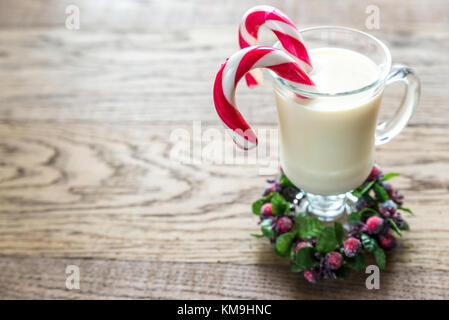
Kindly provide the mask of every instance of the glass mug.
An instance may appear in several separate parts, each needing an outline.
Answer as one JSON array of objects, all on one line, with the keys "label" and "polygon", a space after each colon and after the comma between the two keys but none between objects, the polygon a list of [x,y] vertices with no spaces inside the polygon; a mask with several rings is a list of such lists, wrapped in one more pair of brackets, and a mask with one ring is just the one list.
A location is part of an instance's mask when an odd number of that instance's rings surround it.
[{"label": "glass mug", "polygon": [[[322,26],[305,29],[300,32],[309,51],[319,48],[337,48],[348,49],[364,55],[372,60],[378,68],[378,78],[367,86],[345,92],[314,92],[296,88],[273,72],[269,71],[273,79],[279,124],[280,160],[283,171],[290,180],[305,193],[306,201],[301,203],[303,209],[325,221],[332,221],[343,213],[348,207],[346,202],[348,193],[362,184],[368,176],[374,163],[375,147],[389,141],[402,131],[415,111],[420,95],[420,81],[414,71],[407,66],[396,64],[392,66],[390,52],[382,42],[368,34],[351,28]],[[407,89],[401,104],[391,120],[378,124],[378,114],[384,87],[395,82],[403,82]],[[313,98],[315,106],[307,106]],[[298,95],[307,97],[311,99],[298,99]],[[278,41],[274,46],[281,48]]]}]

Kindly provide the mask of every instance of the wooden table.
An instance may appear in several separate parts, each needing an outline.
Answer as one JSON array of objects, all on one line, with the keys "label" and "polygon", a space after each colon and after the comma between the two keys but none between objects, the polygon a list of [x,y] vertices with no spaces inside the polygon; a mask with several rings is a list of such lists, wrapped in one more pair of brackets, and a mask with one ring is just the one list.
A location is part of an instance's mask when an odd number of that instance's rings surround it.
[{"label": "wooden table", "polygon": [[[378,148],[377,159],[386,171],[398,171],[404,174],[394,182],[405,195],[407,204],[417,215],[409,219],[412,230],[402,239],[398,250],[388,256],[388,267],[381,273],[381,290],[366,290],[364,273],[352,274],[345,282],[331,281],[310,285],[300,275],[289,272],[288,262],[274,256],[270,243],[252,238],[249,234],[257,231],[257,218],[250,213],[250,203],[260,195],[266,176],[261,175],[263,165],[245,163],[244,153],[236,152],[240,164],[209,163],[201,160],[201,152],[192,150],[187,163],[174,160],[175,133],[184,128],[189,132],[191,145],[207,145],[207,138],[193,132],[199,124],[204,131],[223,133],[213,108],[211,90],[214,74],[223,59],[237,49],[236,29],[243,11],[260,2],[247,0],[213,1],[46,1],[42,0],[12,1],[0,0],[0,298],[80,298],[91,299],[126,298],[161,298],[368,299],[396,299],[449,298],[449,87],[449,4],[447,0],[346,1],[269,1],[285,11],[303,27],[317,25],[343,25],[371,32],[390,46],[394,60],[414,67],[421,76],[423,88],[421,104],[408,128],[391,143]],[[254,91],[239,86],[238,98],[242,111],[256,128],[276,129],[274,101],[270,82]],[[65,25],[67,5],[72,3],[80,7],[80,30],[68,30]],[[365,8],[373,4],[380,8],[380,30],[367,30]],[[80,290],[66,290],[66,268],[70,264],[80,268]],[[393,89],[386,93],[383,108],[384,116],[392,115],[399,96]]]}]

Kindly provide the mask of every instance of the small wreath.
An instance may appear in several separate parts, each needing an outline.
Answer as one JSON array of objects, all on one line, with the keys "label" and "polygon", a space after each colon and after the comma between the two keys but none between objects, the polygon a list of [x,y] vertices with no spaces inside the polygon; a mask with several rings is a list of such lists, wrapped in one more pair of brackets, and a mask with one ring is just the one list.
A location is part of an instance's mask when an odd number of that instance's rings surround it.
[{"label": "small wreath", "polygon": [[332,226],[326,226],[317,218],[295,210],[300,200],[296,195],[303,192],[291,183],[282,171],[280,177],[276,179],[267,180],[268,184],[264,191],[263,196],[252,204],[252,212],[260,217],[261,234],[251,234],[257,238],[269,238],[274,247],[275,254],[283,258],[289,256],[292,272],[303,272],[306,279],[313,283],[321,279],[344,279],[349,270],[360,270],[366,267],[365,255],[372,254],[378,267],[382,270],[386,265],[386,259],[385,250],[391,250],[395,247],[397,240],[392,233],[402,237],[402,231],[409,231],[409,225],[402,217],[400,211],[414,215],[411,210],[402,206],[404,197],[398,193],[387,180],[400,175],[396,173],[388,173],[384,175],[378,165],[374,165],[369,176],[363,184],[351,193],[357,200],[353,203],[354,211],[348,215],[348,231],[344,228],[341,222],[334,222]]}]

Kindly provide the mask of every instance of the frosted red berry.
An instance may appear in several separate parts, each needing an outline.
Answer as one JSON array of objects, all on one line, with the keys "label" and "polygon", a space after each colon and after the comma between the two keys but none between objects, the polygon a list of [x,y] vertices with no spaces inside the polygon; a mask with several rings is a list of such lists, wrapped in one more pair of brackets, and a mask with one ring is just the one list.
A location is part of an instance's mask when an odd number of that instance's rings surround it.
[{"label": "frosted red berry", "polygon": [[357,211],[360,211],[366,208],[367,208],[371,207],[371,203],[369,199],[366,197],[361,197],[356,201],[355,206]]},{"label": "frosted red berry", "polygon": [[283,232],[289,232],[292,228],[293,224],[292,220],[288,217],[286,217],[284,216],[278,220],[277,225],[278,226],[280,231]]},{"label": "frosted red berry", "polygon": [[295,250],[295,255],[301,248],[306,247],[311,247],[312,245],[308,242],[303,241],[301,242],[300,242],[296,245]]},{"label": "frosted red berry", "polygon": [[362,245],[359,239],[353,237],[349,237],[351,238],[346,239],[343,246],[344,252],[347,257],[353,257],[357,255],[361,251]]},{"label": "frosted red berry", "polygon": [[264,196],[266,196],[272,193],[277,191],[277,186],[274,182],[274,184],[272,184],[265,188],[263,195]]},{"label": "frosted red berry", "polygon": [[393,196],[394,192],[394,190],[391,184],[387,182],[382,182],[382,186],[387,192],[390,198]]},{"label": "frosted red berry", "polygon": [[272,205],[271,203],[268,203],[264,204],[261,208],[261,214],[269,216],[273,215],[272,214]]},{"label": "frosted red berry", "polygon": [[398,193],[398,191],[394,191],[393,195],[391,197],[392,200],[397,204],[401,206],[403,204],[404,196]]},{"label": "frosted red berry", "polygon": [[403,199],[404,199],[403,195],[399,194],[397,190],[394,189],[391,185],[392,184],[386,183],[384,182],[382,185],[387,192],[391,200],[392,200],[398,205],[402,205],[403,203]]},{"label": "frosted red berry", "polygon": [[374,164],[370,173],[367,179],[368,181],[377,180],[382,176],[382,172],[380,168],[377,164]]},{"label": "frosted red berry", "polygon": [[304,276],[307,281],[311,283],[315,283],[317,279],[317,275],[316,272],[309,270],[305,270],[304,272]]},{"label": "frosted red berry", "polygon": [[379,205],[379,211],[384,218],[390,218],[394,216],[397,210],[397,206],[395,202],[391,200],[388,200]]},{"label": "frosted red berry", "polygon": [[379,235],[378,240],[381,247],[385,249],[390,249],[394,247],[396,242],[396,240],[391,234],[388,234],[384,235]]},{"label": "frosted red berry", "polygon": [[384,221],[383,219],[377,216],[373,216],[369,218],[368,218],[366,222],[366,228],[369,234],[376,234],[380,232],[383,229]]},{"label": "frosted red berry", "polygon": [[342,255],[338,252],[334,251],[335,252],[331,252],[326,255],[326,264],[330,270],[336,270],[338,269],[342,266],[343,260],[343,259]]}]

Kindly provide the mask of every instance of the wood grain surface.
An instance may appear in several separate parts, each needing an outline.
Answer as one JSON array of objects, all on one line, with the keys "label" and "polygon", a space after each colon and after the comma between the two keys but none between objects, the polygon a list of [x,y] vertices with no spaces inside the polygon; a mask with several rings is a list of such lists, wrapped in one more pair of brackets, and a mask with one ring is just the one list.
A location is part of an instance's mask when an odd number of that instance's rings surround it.
[{"label": "wood grain surface", "polygon": [[[402,238],[398,250],[388,255],[387,269],[381,273],[381,290],[366,290],[364,273],[351,274],[346,281],[328,281],[313,285],[306,283],[300,275],[289,272],[288,262],[275,256],[269,243],[248,236],[257,231],[257,218],[250,213],[250,203],[258,197],[268,176],[261,174],[262,163],[251,163],[248,156],[226,142],[222,148],[235,152],[235,163],[218,163],[196,151],[194,146],[207,147],[207,137],[195,134],[194,126],[201,125],[203,131],[224,134],[213,109],[211,90],[214,75],[223,59],[237,49],[236,27],[244,11],[261,2],[244,0],[218,1],[88,1],[0,0],[0,299],[70,298],[79,299],[210,299],[449,299],[449,2],[444,0],[348,1],[265,1],[285,11],[302,27],[317,25],[342,25],[368,31],[386,42],[390,47],[394,61],[410,65],[420,74],[423,87],[421,103],[409,126],[391,143],[378,148],[376,158],[385,170],[404,173],[394,182],[406,196],[406,203],[417,215],[408,219],[412,230]],[[255,91],[239,86],[238,98],[242,111],[257,129],[276,129],[276,118],[271,86],[268,81]],[[184,162],[176,161],[172,153],[177,145],[172,133],[183,129],[190,134],[191,153]],[[388,90],[383,103],[382,117],[391,116],[402,92],[399,86]],[[80,31],[67,30],[65,8],[69,3],[80,7]],[[369,4],[380,7],[380,30],[365,30],[366,8]],[[80,290],[66,290],[66,268],[69,264],[80,267]],[[263,162],[276,161],[276,154],[267,154]]]}]

